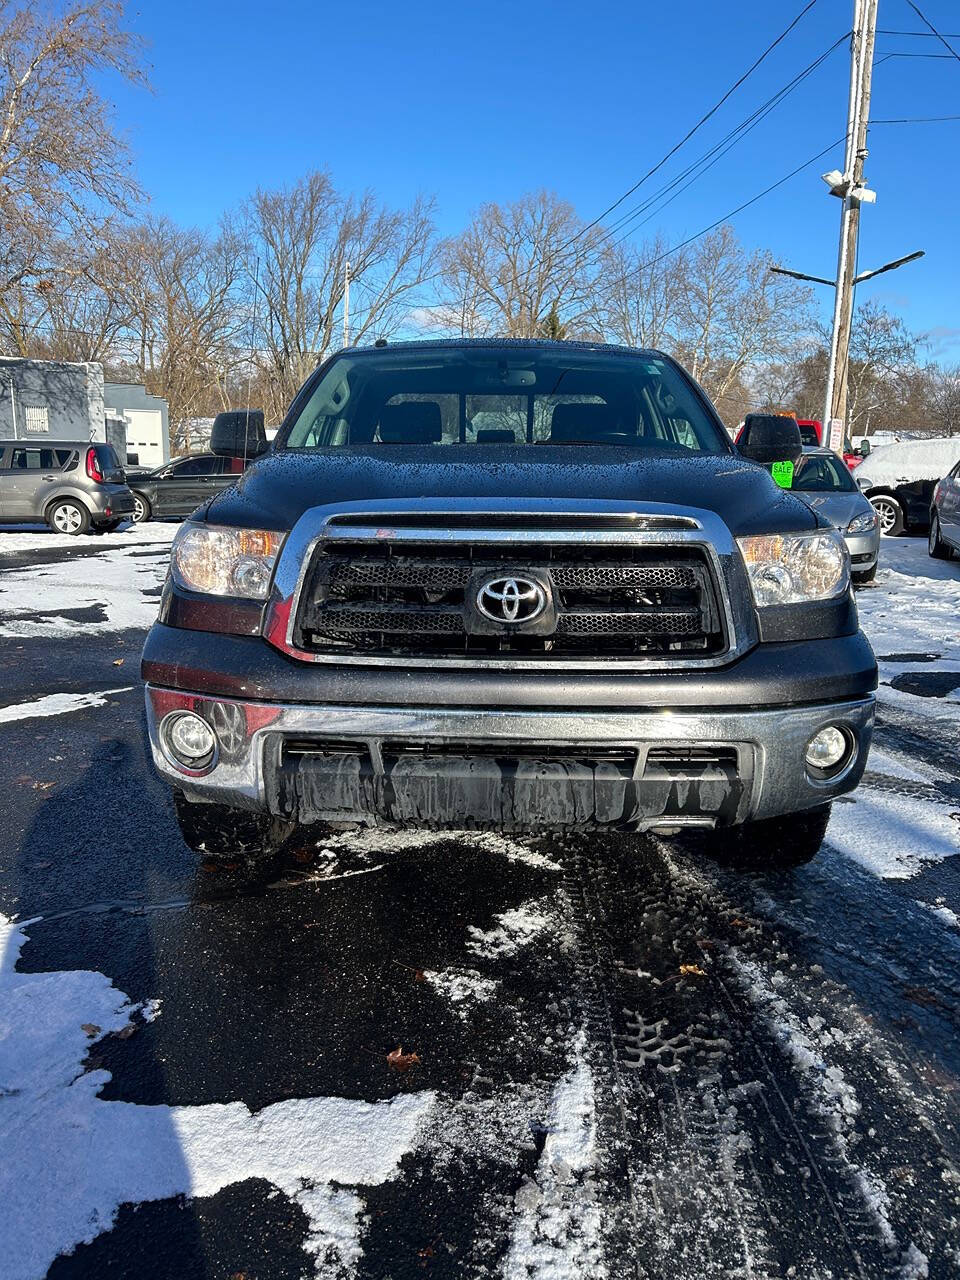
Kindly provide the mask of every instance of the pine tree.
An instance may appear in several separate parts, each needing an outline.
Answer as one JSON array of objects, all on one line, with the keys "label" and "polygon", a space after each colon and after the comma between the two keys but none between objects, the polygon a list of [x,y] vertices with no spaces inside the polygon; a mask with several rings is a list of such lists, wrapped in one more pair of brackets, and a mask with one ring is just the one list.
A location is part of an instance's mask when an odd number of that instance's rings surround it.
[{"label": "pine tree", "polygon": [[540,324],[540,336],[547,339],[558,341],[566,340],[566,329],[560,319],[556,302],[554,302],[549,313]]}]

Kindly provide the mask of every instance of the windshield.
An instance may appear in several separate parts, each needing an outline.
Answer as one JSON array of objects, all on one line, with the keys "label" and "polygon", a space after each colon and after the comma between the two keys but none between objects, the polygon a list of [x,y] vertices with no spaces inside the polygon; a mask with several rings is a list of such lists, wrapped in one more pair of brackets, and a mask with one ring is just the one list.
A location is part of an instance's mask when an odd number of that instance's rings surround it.
[{"label": "windshield", "polygon": [[793,489],[801,491],[824,491],[845,492],[854,491],[856,487],[847,467],[833,455],[819,454],[804,456],[798,464],[793,479]]},{"label": "windshield", "polygon": [[730,453],[726,437],[676,367],[660,357],[604,354],[578,350],[480,348],[448,348],[339,356],[331,363],[277,443],[279,449],[312,449],[357,446],[384,448],[400,445],[600,445],[681,453]]}]

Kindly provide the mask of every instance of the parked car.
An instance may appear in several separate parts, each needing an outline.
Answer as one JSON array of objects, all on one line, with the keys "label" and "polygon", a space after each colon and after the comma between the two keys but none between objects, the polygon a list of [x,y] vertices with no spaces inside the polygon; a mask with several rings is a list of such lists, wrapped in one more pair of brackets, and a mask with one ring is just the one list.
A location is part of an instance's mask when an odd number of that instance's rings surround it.
[{"label": "parked car", "polygon": [[111,445],[102,443],[59,441],[43,444],[25,440],[0,440],[0,523],[46,522],[55,532],[77,535],[90,531],[98,533],[111,531],[134,513],[134,496],[127,485],[117,454]]},{"label": "parked car", "polygon": [[792,487],[811,508],[831,522],[844,536],[850,555],[853,582],[858,584],[872,581],[876,576],[880,543],[879,518],[870,501],[861,493],[848,470],[833,451],[827,448],[806,448],[794,472]]},{"label": "parked car", "polygon": [[933,491],[938,480],[952,470],[960,458],[960,437],[934,437],[925,439],[904,440],[875,448],[856,471],[856,483],[872,503],[879,517],[881,533],[892,536],[912,531],[926,531],[929,527]]},{"label": "parked car", "polygon": [[[343,350],[314,372],[296,397],[271,450],[177,532],[157,622],[148,635],[142,662],[152,760],[169,785],[184,840],[206,856],[270,856],[303,824],[338,822],[516,829],[699,829],[726,851],[781,867],[808,860],[821,844],[832,799],[856,787],[866,763],[873,722],[877,663],[857,621],[844,539],[832,522],[774,481],[764,465],[801,459],[796,422],[780,418],[752,427],[738,455],[712,405],[681,367],[660,352],[564,342],[460,340]],[[498,440],[483,439],[472,423],[485,411],[498,414]],[[237,453],[233,432],[214,430],[214,452]]]},{"label": "parked car", "polygon": [[175,459],[154,471],[140,476],[127,471],[128,481],[134,496],[134,519],[138,522],[150,519],[182,519],[223,489],[234,483],[243,470],[243,458],[225,458],[212,453],[204,453]]},{"label": "parked car", "polygon": [[928,538],[928,551],[930,556],[940,559],[948,559],[960,552],[960,461],[949,473],[939,480],[933,490]]}]

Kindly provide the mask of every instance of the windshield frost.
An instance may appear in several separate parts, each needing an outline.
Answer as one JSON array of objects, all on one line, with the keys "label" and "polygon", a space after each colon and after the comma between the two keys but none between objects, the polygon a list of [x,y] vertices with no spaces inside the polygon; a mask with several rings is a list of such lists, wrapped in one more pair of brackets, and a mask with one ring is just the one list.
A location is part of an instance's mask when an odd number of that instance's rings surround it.
[{"label": "windshield frost", "polygon": [[679,453],[729,453],[727,441],[682,375],[668,361],[655,357],[555,351],[509,351],[493,348],[343,354],[332,362],[279,442],[278,448],[311,449],[353,446],[384,448],[400,445],[434,446],[447,445],[507,446],[528,444],[621,446]]}]

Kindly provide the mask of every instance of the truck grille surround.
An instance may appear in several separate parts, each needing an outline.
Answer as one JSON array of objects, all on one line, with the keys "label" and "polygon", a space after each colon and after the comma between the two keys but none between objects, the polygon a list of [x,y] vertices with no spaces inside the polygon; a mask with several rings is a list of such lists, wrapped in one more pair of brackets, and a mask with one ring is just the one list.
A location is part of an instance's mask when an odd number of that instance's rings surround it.
[{"label": "truck grille surround", "polygon": [[[528,517],[483,521],[499,535],[492,543],[472,529],[457,529],[455,520],[420,517],[405,527],[351,532],[354,519],[342,518],[315,545],[302,578],[291,638],[295,648],[313,655],[363,654],[371,657],[451,657],[550,659],[716,655],[728,648],[719,584],[704,547],[693,541],[670,541],[669,525],[658,532],[656,542],[590,541],[590,530],[610,532],[612,522],[545,519],[532,524]],[[546,585],[556,620],[546,631],[519,623],[484,629],[474,626],[476,584],[495,574],[529,576]],[[531,527],[537,529],[536,541],[523,538]],[[575,529],[583,539],[568,540]]]}]

